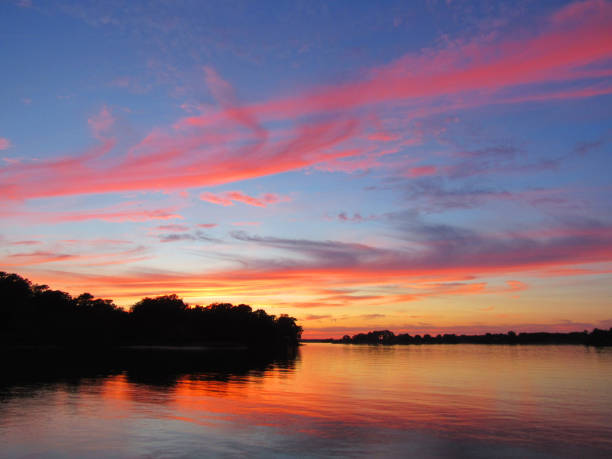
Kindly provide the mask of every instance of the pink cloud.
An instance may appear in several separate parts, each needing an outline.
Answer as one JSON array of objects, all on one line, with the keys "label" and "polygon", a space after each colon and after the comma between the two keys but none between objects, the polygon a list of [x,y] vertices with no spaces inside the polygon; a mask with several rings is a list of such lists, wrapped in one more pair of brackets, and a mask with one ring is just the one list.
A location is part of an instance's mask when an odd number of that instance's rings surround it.
[{"label": "pink cloud", "polygon": [[219,194],[215,194],[208,192],[203,193],[200,195],[200,199],[215,204],[226,206],[234,205],[234,202],[240,202],[249,205],[259,207],[265,207],[269,204],[274,204],[280,202],[290,201],[288,197],[270,193],[263,194],[258,197],[253,197],[245,194],[240,191],[228,191]]},{"label": "pink cloud", "polygon": [[175,212],[171,209],[156,209],[154,210],[131,210],[112,212],[96,212],[98,211],[88,212],[55,214],[49,217],[51,221],[60,222],[74,222],[92,220],[100,220],[110,222],[141,222],[153,220],[161,220],[182,219],[183,217]]},{"label": "pink cloud", "polygon": [[200,199],[211,203],[220,205],[225,206],[230,206],[234,205],[233,201],[231,199],[227,198],[208,192],[205,192],[200,195]]},{"label": "pink cloud", "polygon": [[95,137],[101,139],[106,135],[111,128],[115,122],[115,119],[109,110],[105,105],[99,113],[93,116],[88,119],[88,123]]},{"label": "pink cloud", "polygon": [[212,67],[204,67],[205,79],[208,86],[213,95],[226,112],[228,119],[232,120],[250,129],[263,139],[267,137],[268,133],[260,124],[255,116],[242,108],[238,102],[234,89],[227,81],[223,80],[217,72]]},{"label": "pink cloud", "polygon": [[400,138],[399,135],[386,133],[384,132],[377,132],[379,133],[370,134],[368,137],[369,140],[387,142],[398,140]]},{"label": "pink cloud", "polygon": [[438,169],[434,166],[429,165],[425,166],[421,166],[410,168],[408,172],[408,176],[411,177],[420,177],[432,175],[436,174],[437,170]]},{"label": "pink cloud", "polygon": [[[342,110],[394,100],[436,97],[464,92],[497,89],[542,82],[570,80],[576,77],[575,70],[590,63],[610,58],[612,54],[609,26],[612,15],[612,6],[609,2],[597,1],[587,1],[581,6],[570,5],[557,12],[539,35],[521,39],[509,39],[493,43],[476,41],[464,43],[453,43],[444,49],[426,51],[421,55],[407,55],[388,66],[371,70],[371,78],[362,81],[319,88],[295,97],[256,104],[243,109],[251,113],[257,113],[271,119],[278,119],[288,116],[301,116],[312,113]],[[209,115],[198,118],[190,118],[184,121],[192,125],[211,122]],[[579,9],[582,14],[567,13]],[[582,39],[575,40],[576,35]]]},{"label": "pink cloud", "polygon": [[10,266],[17,266],[38,264],[45,263],[50,263],[60,261],[69,261],[78,258],[78,255],[65,254],[42,251],[36,251],[34,252],[9,254],[3,261],[3,265]]},{"label": "pink cloud", "polygon": [[277,194],[271,193],[264,193],[259,199],[263,202],[267,204],[273,204],[281,202],[287,202],[291,199],[287,196],[281,196]]},{"label": "pink cloud", "polygon": [[0,138],[0,150],[5,150],[11,147],[11,143],[7,138],[1,137]]},{"label": "pink cloud", "polygon": [[[231,236],[245,245],[241,253],[247,254],[249,246],[285,251],[280,259],[262,260],[237,257],[236,269],[178,274],[174,272],[135,272],[111,276],[68,273],[62,282],[82,282],[88,288],[98,286],[107,294],[115,297],[160,294],[172,292],[195,294],[204,290],[229,292],[233,295],[266,300],[291,284],[293,293],[303,297],[304,301],[277,305],[303,308],[389,305],[441,296],[494,294],[512,296],[528,288],[524,282],[516,279],[522,277],[609,273],[612,260],[612,231],[609,225],[586,224],[582,225],[554,228],[549,233],[536,231],[525,234],[483,234],[435,225],[406,229],[405,233],[410,236],[410,249],[389,249],[363,244],[256,236],[240,231],[231,232]],[[79,259],[71,253],[40,251],[0,259],[4,265],[17,266],[64,261],[98,263],[110,262],[121,257]],[[502,283],[492,283],[482,278],[502,275],[509,279]],[[253,226],[258,222],[235,222],[234,226]],[[136,252],[125,257],[131,259],[145,254]]]},{"label": "pink cloud", "polygon": [[[453,239],[447,229],[414,246],[411,251],[389,250],[363,244],[350,244],[338,242],[251,236],[239,230],[232,235],[245,243],[287,251],[287,255],[299,255],[293,262],[242,260],[245,267],[229,270],[179,274],[175,273],[147,272],[109,276],[101,275],[89,276],[78,272],[67,274],[63,282],[82,282],[89,288],[98,286],[107,295],[115,297],[160,294],[171,292],[196,294],[204,290],[226,291],[238,296],[248,296],[253,299],[268,298],[290,284],[294,293],[308,299],[302,302],[280,303],[276,305],[302,308],[387,305],[420,300],[431,297],[465,295],[515,295],[529,286],[516,279],[517,274],[565,275],[567,269],[581,268],[580,265],[612,261],[610,230],[594,235],[586,229],[580,236],[575,228],[569,231],[570,237],[528,239],[522,236],[459,234]],[[25,265],[36,262],[36,255],[46,262],[67,261],[65,254],[44,253],[40,252],[2,260]],[[502,284],[491,284],[478,277],[505,274],[511,279]],[[92,259],[88,262],[105,262],[109,259]],[[423,228],[425,233],[435,232],[435,228]],[[374,285],[379,293],[367,291]]]},{"label": "pink cloud", "polygon": [[23,199],[89,193],[104,193],[116,191],[182,189],[207,185],[215,185],[299,169],[322,161],[352,155],[352,151],[334,150],[334,146],[353,136],[357,126],[353,120],[334,120],[300,125],[289,140],[280,140],[269,145],[264,149],[257,145],[235,147],[220,145],[209,145],[206,138],[202,139],[197,133],[176,139],[157,133],[152,134],[140,144],[130,150],[130,154],[117,163],[109,158],[102,160],[101,156],[110,151],[115,144],[109,139],[101,146],[82,156],[32,164],[20,164],[0,171],[4,184],[0,189],[0,198],[11,199]]},{"label": "pink cloud", "polygon": [[606,85],[596,84],[584,88],[576,89],[569,89],[557,91],[545,91],[534,94],[527,94],[516,96],[510,96],[498,99],[498,103],[517,103],[533,101],[537,101],[573,99],[586,98],[612,94],[612,85]]},{"label": "pink cloud", "polygon": [[[612,43],[609,26],[612,21],[612,3],[600,1],[588,1],[563,7],[541,25],[537,34],[514,33],[495,40],[479,38],[469,41],[450,43],[445,47],[407,55],[389,64],[364,72],[365,78],[344,83],[315,87],[291,97],[279,98],[251,104],[242,104],[231,85],[210,67],[204,68],[205,80],[221,109],[181,119],[171,129],[154,131],[126,152],[109,155],[116,145],[106,139],[115,121],[107,107],[89,121],[95,137],[105,142],[96,151],[60,160],[17,165],[0,170],[0,199],[24,199],[78,194],[180,189],[218,185],[316,166],[326,170],[352,171],[380,166],[378,151],[354,145],[368,133],[364,110],[383,110],[399,104],[408,104],[417,112],[451,107],[575,97],[589,97],[610,92],[610,87],[594,83],[588,88],[563,87],[553,93],[542,89],[542,83],[555,82],[560,85],[595,77],[600,78],[610,70],[588,68],[593,63],[607,63],[612,56]],[[262,123],[276,120],[292,125],[281,130]],[[373,134],[378,141],[394,140]],[[521,87],[521,95],[513,95],[512,90]]]},{"label": "pink cloud", "polygon": [[586,1],[580,1],[572,3],[564,7],[552,14],[550,21],[554,24],[561,26],[570,23],[579,23],[590,17],[596,16],[609,9],[609,2],[602,0],[588,0]]},{"label": "pink cloud", "polygon": [[196,225],[197,227],[209,229],[218,226],[216,223],[206,223],[204,224],[198,224]]},{"label": "pink cloud", "polygon": [[247,204],[253,206],[261,207],[265,207],[266,205],[262,200],[246,195],[239,191],[230,191],[225,193],[225,194],[229,199]]},{"label": "pink cloud", "polygon": [[97,266],[126,264],[151,258],[143,255],[146,250],[144,247],[137,247],[132,249],[117,252],[99,253],[82,253],[76,254],[46,251],[41,250],[27,253],[16,253],[7,255],[0,261],[4,266],[17,267],[63,262],[67,262],[71,263],[76,262],[81,266]]},{"label": "pink cloud", "polygon": [[166,225],[160,225],[155,227],[156,230],[163,231],[172,231],[181,232],[188,231],[189,227],[185,225],[175,224],[168,224]]},{"label": "pink cloud", "polygon": [[182,219],[183,217],[177,213],[177,208],[175,207],[152,209],[144,209],[130,203],[97,209],[71,212],[28,212],[20,211],[6,212],[2,215],[7,218],[14,217],[35,221],[52,223],[77,222],[96,220],[111,222],[142,222],[156,220],[163,220]]},{"label": "pink cloud", "polygon": [[357,171],[362,171],[382,166],[381,157],[399,152],[399,148],[394,147],[382,150],[374,151],[355,151],[354,155],[344,158],[333,159],[322,162],[314,166],[315,169],[330,172],[340,172],[351,173]]},{"label": "pink cloud", "polygon": [[248,227],[257,226],[261,225],[261,222],[257,221],[244,221],[240,222],[236,222],[230,223],[234,226],[243,227]]}]

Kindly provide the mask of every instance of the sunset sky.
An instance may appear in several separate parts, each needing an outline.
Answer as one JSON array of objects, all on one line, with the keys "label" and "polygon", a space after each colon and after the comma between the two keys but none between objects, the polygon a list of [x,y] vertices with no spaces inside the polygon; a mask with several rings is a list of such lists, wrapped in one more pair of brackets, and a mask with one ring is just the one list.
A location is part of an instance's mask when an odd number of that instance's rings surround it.
[{"label": "sunset sky", "polygon": [[612,327],[612,2],[592,0],[578,2],[348,1],[51,1],[0,1],[0,268],[78,295],[86,291],[126,307],[144,296],[178,293],[190,304],[242,303],[297,317],[308,339],[378,329],[415,333],[558,330]]}]

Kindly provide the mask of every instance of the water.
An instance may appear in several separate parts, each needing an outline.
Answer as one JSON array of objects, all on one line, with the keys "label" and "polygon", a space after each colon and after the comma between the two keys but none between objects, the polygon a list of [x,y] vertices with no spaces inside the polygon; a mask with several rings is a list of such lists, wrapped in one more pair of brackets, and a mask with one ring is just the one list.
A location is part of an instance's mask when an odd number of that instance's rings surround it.
[{"label": "water", "polygon": [[126,363],[91,364],[78,370],[45,358],[45,364],[5,373],[0,384],[0,457],[138,457],[269,456],[480,457],[612,457],[612,350],[572,346],[504,346],[448,345],[376,347],[349,345],[305,344],[296,355],[272,360],[224,356],[201,364],[185,363],[179,358],[161,359],[154,355]]}]

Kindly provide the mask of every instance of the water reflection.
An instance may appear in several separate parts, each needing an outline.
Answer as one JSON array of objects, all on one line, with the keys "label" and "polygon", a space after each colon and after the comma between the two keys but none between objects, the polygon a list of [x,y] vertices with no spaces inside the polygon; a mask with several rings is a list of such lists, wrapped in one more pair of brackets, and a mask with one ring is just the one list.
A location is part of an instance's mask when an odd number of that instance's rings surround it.
[{"label": "water reflection", "polygon": [[30,388],[34,390],[40,387],[47,388],[57,383],[76,388],[83,384],[92,387],[116,376],[122,376],[128,383],[162,387],[165,391],[175,386],[181,381],[192,380],[205,381],[217,381],[227,383],[238,383],[246,377],[263,378],[267,372],[272,370],[289,371],[294,368],[299,357],[299,348],[289,348],[274,352],[253,352],[240,349],[191,351],[147,349],[127,349],[112,351],[95,351],[87,354],[76,351],[68,352],[54,349],[40,350],[13,350],[0,353],[0,358],[3,363],[3,375],[0,381],[0,393],[3,397],[11,393],[11,387]]},{"label": "water reflection", "polygon": [[117,456],[191,456],[236,454],[318,456],[322,455],[379,456],[413,455],[440,457],[578,457],[609,456],[612,451],[612,352],[574,346],[436,346],[380,347],[308,344],[295,354],[279,356],[213,355],[196,359],[153,353],[90,365],[75,371],[73,363],[47,359],[4,377],[0,392],[0,443],[7,445],[6,456],[52,452],[60,456],[102,457],[110,451]]}]

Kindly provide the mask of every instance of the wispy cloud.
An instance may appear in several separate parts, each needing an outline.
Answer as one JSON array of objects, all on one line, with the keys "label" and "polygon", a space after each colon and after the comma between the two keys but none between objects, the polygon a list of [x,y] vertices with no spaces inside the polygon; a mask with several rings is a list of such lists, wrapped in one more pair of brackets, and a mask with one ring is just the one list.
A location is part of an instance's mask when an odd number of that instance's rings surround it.
[{"label": "wispy cloud", "polygon": [[260,221],[238,221],[236,222],[232,222],[231,224],[232,226],[245,227],[250,227],[262,225]]},{"label": "wispy cloud", "polygon": [[[293,96],[246,104],[241,103],[233,87],[212,68],[205,68],[204,78],[220,109],[181,119],[170,129],[156,130],[127,151],[107,155],[116,146],[107,139],[114,119],[107,107],[89,121],[95,136],[105,143],[98,153],[33,164],[23,164],[0,171],[0,199],[27,199],[36,197],[143,190],[162,190],[213,186],[321,165],[322,169],[351,171],[378,166],[382,154],[399,150],[377,145],[397,142],[392,135],[369,132],[366,111],[380,112],[400,103],[413,108],[416,113],[442,106],[469,106],[574,97],[587,97],[611,92],[609,87],[596,87],[606,75],[606,64],[612,55],[609,25],[612,19],[612,4],[601,1],[586,1],[561,8],[540,26],[537,34],[511,34],[449,43],[443,47],[425,50],[420,54],[408,54],[387,65],[363,71],[363,78],[302,91]],[[434,165],[427,164],[409,169],[408,176],[432,175]],[[542,83],[556,83],[558,90],[542,89]],[[369,137],[373,145],[358,145],[357,140]],[[275,121],[283,121],[283,127],[272,127]],[[467,168],[452,172],[465,175]]]},{"label": "wispy cloud", "polygon": [[[183,274],[146,271],[139,274],[85,276],[76,272],[71,275],[92,285],[98,285],[103,292],[133,296],[175,291],[190,296],[197,296],[205,292],[234,297],[246,296],[255,301],[260,298],[280,306],[299,308],[311,308],[356,306],[369,307],[412,302],[431,297],[493,294],[515,296],[529,287],[520,276],[564,276],[579,269],[583,275],[610,271],[604,267],[612,262],[612,229],[602,222],[586,221],[524,232],[484,233],[448,225],[427,223],[408,215],[399,215],[391,221],[405,238],[406,247],[393,249],[365,244],[252,235],[243,231],[230,232],[232,238],[247,247],[270,249],[263,253],[277,253],[274,258],[255,259],[242,255],[235,255],[236,268]],[[208,240],[204,234],[172,233],[160,237],[167,242]],[[269,300],[286,291],[286,285],[291,285],[291,294],[299,297],[288,302],[284,299]],[[490,276],[507,278],[504,283],[491,283]],[[590,268],[595,264],[604,264],[600,270]],[[252,251],[238,248],[239,253],[257,253]]]},{"label": "wispy cloud", "polygon": [[208,236],[201,231],[197,231],[193,233],[169,233],[161,234],[157,236],[160,242],[165,243],[169,242],[190,241],[220,242],[215,238]]},{"label": "wispy cloud", "polygon": [[189,230],[189,226],[185,225],[175,224],[168,224],[166,225],[160,225],[155,227],[156,230],[161,231],[169,231],[184,232]]},{"label": "wispy cloud", "polygon": [[9,243],[12,245],[35,245],[42,244],[42,241],[36,240],[18,240],[20,241],[15,241]]},{"label": "wispy cloud", "polygon": [[3,213],[4,217],[20,218],[22,220],[27,220],[50,223],[77,222],[81,222],[93,220],[97,220],[109,222],[140,222],[160,220],[184,219],[181,215],[177,213],[178,208],[174,207],[147,209],[134,203],[124,203],[103,208],[69,212],[33,211],[12,211],[8,210]]},{"label": "wispy cloud", "polygon": [[1,264],[13,268],[22,268],[37,265],[45,264],[66,263],[85,267],[127,264],[145,260],[151,258],[146,254],[147,250],[144,246],[139,246],[134,248],[117,252],[95,253],[79,253],[59,252],[44,250],[40,250],[29,252],[12,253],[0,259]]},{"label": "wispy cloud", "polygon": [[205,192],[200,195],[200,199],[215,204],[226,206],[230,206],[234,204],[234,202],[240,202],[249,205],[259,207],[266,207],[270,204],[290,201],[289,197],[271,193],[266,193],[256,197],[250,196],[239,191],[228,191],[216,194],[208,192]]},{"label": "wispy cloud", "polygon": [[88,119],[88,123],[95,137],[101,139],[105,138],[106,134],[108,134],[115,122],[115,119],[108,108],[109,107],[104,106],[97,115],[92,116]]},{"label": "wispy cloud", "polygon": [[89,212],[54,214],[50,216],[48,221],[65,222],[74,222],[92,220],[100,220],[110,222],[140,222],[154,220],[163,220],[180,219],[184,218],[172,209],[155,209],[153,210],[131,210],[112,212]]},{"label": "wispy cloud", "polygon": [[0,137],[0,150],[5,150],[10,148],[11,147],[11,143],[8,138]]}]

